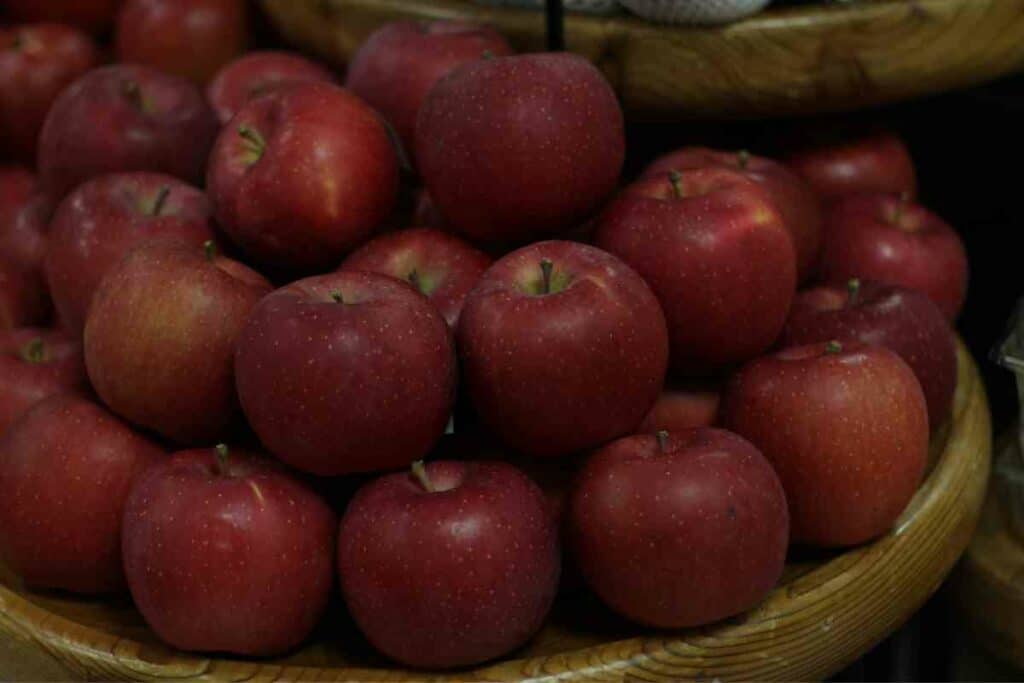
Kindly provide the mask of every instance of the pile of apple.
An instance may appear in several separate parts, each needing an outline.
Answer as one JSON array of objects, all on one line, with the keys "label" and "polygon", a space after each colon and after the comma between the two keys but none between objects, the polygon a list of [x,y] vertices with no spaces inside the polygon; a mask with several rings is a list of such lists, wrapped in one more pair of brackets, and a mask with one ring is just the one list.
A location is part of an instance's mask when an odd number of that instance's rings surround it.
[{"label": "pile of apple", "polygon": [[[915,172],[904,145],[888,133],[798,152],[784,163],[748,154],[687,147],[657,160],[633,183],[619,187],[625,151],[623,117],[614,92],[598,70],[572,53],[517,55],[494,30],[452,22],[389,24],[372,35],[352,61],[343,89],[328,70],[295,54],[239,52],[237,1],[130,0],[121,8],[116,45],[124,63],[101,66],[90,36],[66,25],[17,25],[0,29],[0,138],[11,158],[35,159],[35,173],[5,165],[0,176],[0,558],[31,587],[100,595],[127,589],[154,633],[175,648],[264,656],[301,644],[328,608],[334,586],[371,645],[404,665],[462,667],[498,657],[524,644],[541,627],[558,591],[563,557],[611,610],[645,626],[680,628],[713,622],[756,606],[779,580],[790,543],[834,548],[860,544],[887,532],[915,493],[925,471],[930,429],[950,415],[957,370],[952,322],[964,300],[968,264],[958,237],[945,222],[915,202]],[[196,38],[182,28],[215,5],[225,9],[224,28]],[[7,2],[10,12],[61,8],[75,3]],[[400,208],[416,192],[415,222]]]}]

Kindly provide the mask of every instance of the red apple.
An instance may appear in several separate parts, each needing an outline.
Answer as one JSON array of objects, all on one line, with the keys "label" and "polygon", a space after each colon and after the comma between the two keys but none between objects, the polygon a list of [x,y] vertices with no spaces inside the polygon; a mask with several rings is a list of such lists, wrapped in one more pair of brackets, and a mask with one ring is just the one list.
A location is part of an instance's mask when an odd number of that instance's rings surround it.
[{"label": "red apple", "polygon": [[221,124],[225,124],[246,104],[255,97],[279,89],[309,82],[334,82],[334,77],[328,69],[297,54],[281,51],[261,51],[248,53],[231,62],[218,71],[207,87],[207,97]]},{"label": "red apple", "polygon": [[928,409],[929,424],[934,428],[944,423],[951,411],[957,376],[957,360],[954,334],[943,314],[926,296],[912,290],[854,279],[845,283],[827,284],[797,293],[780,342],[785,346],[796,346],[832,340],[853,341],[884,346],[895,352],[910,366],[921,385]]},{"label": "red apple", "polygon": [[942,219],[919,204],[890,195],[877,194],[852,196],[835,203],[826,214],[826,230],[821,262],[821,276],[828,280],[844,280],[852,277],[870,279],[919,291],[931,298],[951,321],[956,318],[965,300],[968,277],[968,260],[962,243],[956,232]]},{"label": "red apple", "polygon": [[432,87],[442,78],[461,65],[487,57],[498,57],[512,54],[512,49],[503,36],[491,27],[458,21],[437,21],[429,22],[397,21],[382,25],[365,40],[352,58],[347,70],[346,87],[370,104],[389,121],[406,149],[412,154],[418,112]]},{"label": "red apple", "polygon": [[194,184],[201,182],[207,157],[217,129],[216,119],[197,87],[185,79],[139,65],[119,64],[92,70],[78,79],[60,93],[47,115],[39,140],[38,161],[40,180],[45,191],[55,199],[62,197],[76,186],[95,176],[122,171],[155,171],[175,176]]},{"label": "red apple", "polygon": [[121,0],[1,0],[0,9],[11,19],[27,22],[51,22],[74,25],[91,32],[97,33],[102,31],[111,24]]},{"label": "red apple", "polygon": [[452,227],[469,238],[485,242],[521,242],[556,234],[577,225],[598,209],[617,184],[624,157],[623,116],[614,92],[601,73],[587,59],[565,52],[504,57],[475,61],[460,67],[438,82],[425,100],[417,120],[415,154],[422,177],[438,209]]},{"label": "red apple", "polygon": [[340,270],[357,270],[379,273],[407,281],[432,301],[452,328],[456,327],[464,301],[491,263],[491,258],[455,236],[438,230],[423,228],[405,230],[381,235],[353,252],[342,264]]},{"label": "red apple", "polygon": [[886,533],[910,500],[922,479],[928,452],[928,419],[924,396],[911,368],[897,355],[885,347],[833,342],[790,348],[753,361],[733,376],[724,390],[720,412],[722,424],[753,442],[773,465],[782,482],[789,505],[793,541],[828,547],[856,545]]},{"label": "red apple", "polygon": [[442,316],[423,295],[404,282],[374,273],[342,271],[297,281],[265,297],[253,311],[239,339],[235,362],[238,391],[246,417],[264,445],[282,460],[299,469],[323,476],[400,468],[425,455],[444,432],[452,407],[456,382],[456,368],[451,334]]},{"label": "red apple", "polygon": [[635,430],[661,391],[667,365],[668,342],[664,316],[650,288],[633,270],[613,256],[591,246],[571,242],[549,241],[529,245],[500,258],[485,274],[465,302],[458,330],[458,343],[467,397],[485,424],[513,449],[532,456],[560,456],[592,448]]},{"label": "red apple", "polygon": [[786,498],[778,477],[757,448],[735,434],[722,430],[703,427],[674,432],[628,436],[609,444],[593,455],[576,477],[567,511],[570,547],[587,582],[610,608],[635,622],[662,628],[680,628],[706,624],[744,611],[759,603],[778,581],[784,568],[789,532]]},{"label": "red apple", "polygon": [[239,414],[233,371],[234,344],[254,305],[273,287],[259,274],[240,263],[217,255],[212,241],[204,248],[175,242],[153,241],[134,250],[108,273],[97,290],[87,318],[84,336],[85,365],[97,394],[116,413],[135,424],[148,428],[178,442],[193,444],[209,443],[226,434]]},{"label": "red apple", "polygon": [[85,389],[87,383],[80,342],[64,332],[59,330],[31,328],[20,328],[0,332],[0,435],[4,434],[13,423],[32,406],[51,395]]},{"label": "red apple", "polygon": [[675,170],[679,171],[714,166],[722,166],[740,171],[746,177],[758,183],[768,192],[792,237],[796,253],[798,279],[804,281],[814,274],[820,248],[822,216],[818,198],[803,180],[782,164],[770,159],[752,155],[744,151],[728,152],[699,147],[687,147],[659,158],[645,169],[644,177],[655,176]]},{"label": "red apple", "polygon": [[116,46],[119,61],[146,65],[204,84],[222,67],[244,51],[247,37],[246,0],[124,0],[117,17]]},{"label": "red apple", "polygon": [[625,260],[650,284],[665,311],[671,343],[671,364],[677,371],[689,374],[704,374],[757,356],[773,343],[782,329],[796,285],[795,257],[791,238],[768,192],[740,172],[720,167],[708,167],[647,177],[626,188],[606,209],[598,221],[596,244]]},{"label": "red apple", "polygon": [[366,240],[395,206],[398,186],[398,162],[384,125],[370,108],[345,90],[327,83],[307,83],[260,97],[246,104],[219,135],[209,161],[208,188],[222,229],[250,256],[262,262],[292,269],[313,270],[334,266],[342,256]]},{"label": "red apple", "polygon": [[21,268],[37,280],[39,287],[46,288],[42,270],[42,263],[46,247],[46,233],[52,210],[52,203],[38,191],[34,175],[19,167],[0,167],[0,258]]},{"label": "red apple", "polygon": [[0,558],[30,587],[53,588],[83,593],[104,593],[124,590],[125,584],[121,560],[121,518],[130,487],[143,472],[163,458],[163,451],[93,402],[72,394],[61,394],[37,403],[0,438],[0,525]]},{"label": "red apple", "polygon": [[21,327],[43,324],[50,318],[51,306],[45,290],[36,274],[5,258],[0,258],[0,331]]},{"label": "red apple", "polygon": [[39,133],[48,110],[62,89],[94,66],[98,60],[97,49],[90,37],[75,28],[59,24],[26,24],[0,28],[0,150],[25,161],[34,160]]},{"label": "red apple", "polygon": [[717,385],[706,382],[685,382],[669,381],[635,432],[640,433],[655,433],[659,431],[675,432],[696,427],[711,426],[716,420],[720,398],[720,390]]},{"label": "red apple", "polygon": [[915,169],[908,150],[900,137],[890,133],[879,133],[837,144],[804,150],[787,159],[786,164],[803,178],[823,200],[830,201],[852,194],[869,193],[887,193],[916,197],[917,186]]},{"label": "red apple", "polygon": [[155,173],[136,172],[100,176],[78,187],[59,205],[50,225],[50,243],[45,259],[45,274],[58,316],[64,326],[73,332],[82,332],[92,298],[102,279],[132,249],[151,239],[172,239],[197,247],[214,237],[211,205],[203,192],[169,176]]},{"label": "red apple", "polygon": [[351,501],[340,525],[338,563],[343,596],[358,626],[376,649],[406,665],[424,668],[466,666],[498,657],[522,645],[538,630],[550,608],[557,589],[560,560],[558,531],[539,488],[526,476],[506,463],[441,461],[414,465],[414,473],[389,474],[365,485]]},{"label": "red apple", "polygon": [[444,219],[438,211],[426,188],[421,188],[416,192],[414,203],[413,225],[424,227],[442,229],[446,227]]},{"label": "red apple", "polygon": [[143,475],[132,489],[124,509],[123,554],[125,572],[134,602],[151,628],[164,641],[177,649],[263,656],[282,653],[305,639],[326,609],[334,574],[334,556],[337,520],[330,508],[310,489],[268,458],[222,446],[179,452]]}]

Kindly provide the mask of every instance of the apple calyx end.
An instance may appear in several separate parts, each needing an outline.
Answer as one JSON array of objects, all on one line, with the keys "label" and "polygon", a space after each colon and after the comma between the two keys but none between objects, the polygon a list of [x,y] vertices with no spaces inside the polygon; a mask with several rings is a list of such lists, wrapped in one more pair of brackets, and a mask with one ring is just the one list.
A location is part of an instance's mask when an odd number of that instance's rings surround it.
[{"label": "apple calyx end", "polygon": [[216,465],[217,473],[222,476],[228,476],[230,472],[228,463],[229,453],[229,449],[227,445],[223,443],[219,443],[214,447],[214,451],[216,459]]},{"label": "apple calyx end", "polygon": [[675,198],[680,199],[684,197],[681,183],[682,175],[678,170],[670,170],[668,176]]},{"label": "apple calyx end", "polygon": [[45,343],[42,338],[37,337],[30,340],[20,349],[19,354],[22,360],[31,364],[40,364],[47,361],[47,351]]},{"label": "apple calyx end", "polygon": [[746,149],[742,149],[737,152],[736,161],[737,165],[740,170],[746,170],[750,160],[751,156],[750,152]]},{"label": "apple calyx end", "polygon": [[124,79],[121,84],[121,92],[123,96],[132,106],[145,113],[149,113],[151,110],[150,104],[143,95],[138,82],[132,79]]},{"label": "apple calyx end", "polygon": [[668,445],[669,432],[666,430],[660,430],[656,433],[656,437],[659,453],[665,453]]},{"label": "apple calyx end", "polygon": [[827,342],[825,346],[825,353],[827,354],[834,355],[842,352],[843,348],[842,344],[836,340],[832,340]]},{"label": "apple calyx end", "polygon": [[481,55],[481,59],[486,61],[495,60],[496,56],[493,51],[489,50],[490,49],[485,49]]},{"label": "apple calyx end", "polygon": [[411,472],[413,476],[426,492],[431,493],[435,492],[436,490],[427,474],[423,460],[416,460],[411,465]]},{"label": "apple calyx end", "polygon": [[421,293],[425,294],[421,279],[417,269],[413,268],[407,275],[406,280],[416,289]]},{"label": "apple calyx end", "polygon": [[218,251],[216,243],[212,240],[208,240],[203,243],[204,257],[211,262],[215,260],[218,255]]},{"label": "apple calyx end", "polygon": [[266,145],[264,138],[252,127],[243,124],[238,127],[238,135],[243,139],[243,148],[246,153],[246,162],[248,166],[256,163],[262,158]]},{"label": "apple calyx end", "polygon": [[847,305],[853,307],[857,302],[859,297],[861,286],[861,280],[858,278],[850,278],[847,282],[847,288],[848,298]]},{"label": "apple calyx end", "polygon": [[345,303],[342,293],[338,290],[334,290],[330,292],[330,296],[334,303],[343,304]]}]

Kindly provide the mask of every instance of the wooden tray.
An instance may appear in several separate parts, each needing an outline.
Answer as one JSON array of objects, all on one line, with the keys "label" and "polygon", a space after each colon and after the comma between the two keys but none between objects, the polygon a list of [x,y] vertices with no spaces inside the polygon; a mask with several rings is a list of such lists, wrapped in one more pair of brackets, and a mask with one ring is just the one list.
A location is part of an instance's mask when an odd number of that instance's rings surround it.
[{"label": "wooden tray", "polygon": [[[662,27],[627,15],[604,17],[567,14],[565,28],[567,47],[599,65],[619,92],[626,110],[633,118],[748,117],[847,110],[969,86],[1024,69],[1024,0],[856,0],[846,3],[775,8],[723,28]],[[545,48],[543,12],[476,5],[468,0],[260,0],[269,17],[287,39],[341,68],[369,33],[384,22],[400,19],[465,19],[491,24],[506,34],[518,49],[536,51]]]},{"label": "wooden tray", "polygon": [[985,393],[974,362],[961,346],[959,381],[952,423],[933,441],[934,467],[892,533],[868,546],[791,563],[781,585],[756,609],[740,617],[705,628],[676,632],[646,632],[617,620],[584,596],[560,601],[543,631],[512,659],[470,671],[431,675],[387,669],[388,663],[372,655],[337,606],[332,612],[338,620],[325,625],[307,647],[282,660],[270,661],[202,657],[171,651],[158,643],[129,604],[28,592],[0,567],[0,636],[37,644],[77,676],[107,679],[205,678],[210,680],[289,679],[420,680],[438,678],[465,680],[564,680],[682,679],[805,680],[823,678],[850,663],[900,625],[937,589],[971,537],[984,496],[991,448],[990,421]]}]

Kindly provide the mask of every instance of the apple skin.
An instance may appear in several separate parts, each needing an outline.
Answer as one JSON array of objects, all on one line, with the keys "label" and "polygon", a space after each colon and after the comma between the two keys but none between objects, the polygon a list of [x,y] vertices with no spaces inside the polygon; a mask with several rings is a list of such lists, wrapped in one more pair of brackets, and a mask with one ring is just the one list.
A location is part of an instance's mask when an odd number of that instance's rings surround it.
[{"label": "apple skin", "polygon": [[44,287],[36,274],[5,258],[0,258],[0,331],[21,327],[45,324],[49,319],[51,312],[51,304]]},{"label": "apple skin", "polygon": [[933,430],[944,423],[951,412],[957,377],[957,362],[955,338],[951,327],[940,309],[923,294],[905,288],[889,286],[876,282],[853,280],[855,284],[841,283],[825,284],[797,293],[780,341],[781,346],[797,346],[832,340],[853,341],[884,346],[899,355],[912,369],[920,384],[928,407],[929,424]]},{"label": "apple skin", "polygon": [[0,438],[0,486],[5,493],[0,498],[0,558],[30,587],[60,589],[86,594],[120,592],[126,588],[121,559],[121,518],[131,485],[143,472],[165,458],[163,450],[137,433],[94,402],[72,394],[60,394],[36,404]]},{"label": "apple skin", "polygon": [[3,0],[1,9],[11,19],[24,22],[49,22],[73,25],[93,33],[101,32],[111,24],[121,0]]},{"label": "apple skin", "polygon": [[408,152],[413,153],[418,112],[431,89],[440,79],[461,65],[484,58],[488,53],[493,57],[507,56],[513,52],[506,39],[494,29],[488,26],[458,21],[436,21],[430,22],[398,21],[385,24],[369,35],[352,58],[347,71],[345,86],[365,101],[389,121]]},{"label": "apple skin", "polygon": [[439,230],[420,228],[399,231],[382,235],[365,244],[350,255],[342,264],[340,270],[358,270],[383,274],[407,281],[431,300],[451,327],[455,329],[466,297],[492,263],[491,258],[457,237]]},{"label": "apple skin", "polygon": [[104,277],[90,308],[84,332],[84,351],[87,371],[97,394],[113,411],[133,423],[152,430],[179,443],[194,444],[212,443],[227,433],[240,415],[232,363],[236,340],[254,305],[273,288],[262,276],[242,264],[197,247],[170,241],[153,241],[132,251]]},{"label": "apple skin", "polygon": [[792,237],[797,259],[797,272],[799,281],[805,281],[814,275],[821,244],[822,215],[818,197],[802,179],[784,165],[774,160],[742,152],[729,152],[700,147],[686,147],[656,159],[644,171],[644,177],[660,175],[675,170],[697,169],[710,166],[722,166],[736,170],[763,187],[770,195]]},{"label": "apple skin", "polygon": [[438,211],[426,188],[421,188],[415,193],[413,219],[413,224],[417,226],[430,228],[445,229],[446,225],[444,219]]},{"label": "apple skin", "polygon": [[665,311],[671,343],[671,365],[681,374],[707,374],[754,357],[769,348],[782,329],[796,286],[795,254],[792,241],[770,196],[763,188],[737,171],[720,167],[679,171],[677,193],[670,173],[645,178],[628,187],[608,205],[598,220],[595,243],[630,264],[649,283]]},{"label": "apple skin", "polygon": [[0,149],[9,155],[28,162],[35,158],[38,136],[49,108],[63,88],[96,65],[99,60],[97,48],[90,37],[77,29],[62,24],[27,24],[0,28]]},{"label": "apple skin", "polygon": [[398,186],[398,161],[384,126],[376,113],[348,91],[327,83],[306,83],[260,97],[245,105],[219,135],[209,160],[208,189],[222,230],[247,254],[259,262],[306,272],[333,267],[348,252],[364,242],[395,208]]},{"label": "apple skin", "polygon": [[116,48],[119,62],[144,64],[168,73],[187,78],[201,85],[209,81],[219,69],[244,51],[247,40],[247,27],[246,4],[244,0],[124,0],[118,13],[116,31]]},{"label": "apple skin", "polygon": [[301,470],[325,476],[401,468],[424,456],[444,432],[455,399],[456,365],[451,333],[444,319],[428,299],[406,283],[385,275],[355,271],[341,271],[296,281],[259,301],[238,339],[235,363],[238,392],[246,417],[264,445],[284,462]]},{"label": "apple skin", "polygon": [[54,394],[84,390],[88,387],[80,341],[61,330],[33,328],[20,328],[0,332],[0,435],[4,434],[15,421],[35,404]]},{"label": "apple skin", "polygon": [[602,74],[583,57],[565,52],[504,57],[475,61],[458,68],[437,83],[424,102],[417,120],[415,154],[421,175],[437,207],[451,227],[473,241],[517,243],[554,235],[579,224],[602,205],[617,183],[625,154],[623,116],[614,92]]},{"label": "apple skin", "polygon": [[707,624],[744,611],[758,604],[777,583],[784,567],[789,535],[789,523],[786,498],[778,477],[759,450],[741,437],[724,430],[702,427],[678,431],[628,436],[605,446],[590,458],[575,478],[567,512],[569,544],[586,581],[609,607],[632,621],[661,628],[680,628]]},{"label": "apple skin", "polygon": [[911,368],[897,355],[885,347],[831,342],[790,348],[751,362],[732,377],[724,389],[720,411],[722,425],[754,443],[773,465],[784,487],[790,510],[792,541],[827,547],[852,546],[886,533],[910,500],[921,481],[927,459],[929,430],[925,398]]},{"label": "apple skin", "polygon": [[227,452],[226,464],[221,465],[213,448],[181,451],[145,473],[131,490],[125,507],[122,543],[125,572],[134,602],[151,628],[165,642],[181,650],[227,652],[244,655],[263,656],[284,653],[305,639],[325,611],[333,582],[337,517],[313,491],[271,459],[234,448]]},{"label": "apple skin", "polygon": [[669,380],[647,415],[637,428],[636,433],[655,433],[661,430],[675,432],[691,428],[710,426],[716,421],[720,399],[720,387],[708,382],[684,382]]},{"label": "apple skin", "polygon": [[365,485],[354,497],[340,523],[338,563],[342,592],[353,618],[374,647],[405,665],[429,669],[471,665],[498,657],[522,645],[539,629],[553,602],[558,584],[560,560],[558,529],[547,508],[543,493],[528,477],[510,465],[498,461],[477,462],[436,461],[424,465],[433,492],[407,472],[386,475]]},{"label": "apple skin", "polygon": [[[563,456],[589,449],[633,431],[650,409],[662,388],[668,357],[668,341],[664,316],[653,293],[637,273],[619,259],[595,247],[572,242],[548,241],[529,245],[502,257],[485,273],[464,304],[457,335],[464,384],[469,400],[482,420],[509,447],[528,456]],[[551,262],[551,292],[543,293],[542,261]]]},{"label": "apple skin", "polygon": [[915,168],[907,147],[899,137],[891,133],[877,133],[838,144],[819,147],[798,152],[787,159],[786,164],[806,181],[824,202],[828,202],[850,195],[865,193],[887,193],[906,196],[912,199],[918,194]]},{"label": "apple skin", "polygon": [[968,280],[968,262],[964,246],[954,229],[939,217],[919,204],[890,195],[876,194],[852,196],[835,203],[826,214],[826,234],[821,261],[821,275],[824,280],[844,280],[852,277],[870,279],[919,291],[931,298],[951,321],[955,320],[965,300]]},{"label": "apple skin", "polygon": [[46,282],[41,268],[46,247],[46,232],[52,212],[52,204],[38,189],[34,175],[20,167],[0,166],[0,259],[20,268],[28,278],[35,281],[36,288],[46,291]]},{"label": "apple skin", "polygon": [[149,171],[165,173],[197,185],[202,181],[207,157],[218,127],[215,116],[196,86],[184,79],[141,65],[116,64],[92,70],[61,91],[48,113],[40,135],[37,159],[39,176],[44,191],[56,200],[90,178],[108,173],[132,171]]},{"label": "apple skin", "polygon": [[132,249],[152,239],[175,240],[198,247],[215,237],[211,203],[203,192],[172,177],[157,173],[135,172],[104,175],[88,181],[71,192],[57,208],[49,227],[49,244],[44,263],[46,279],[60,321],[69,330],[79,333],[83,330],[91,301],[102,279]]},{"label": "apple skin", "polygon": [[219,70],[207,86],[207,97],[221,124],[227,124],[244,105],[257,96],[279,89],[310,82],[334,82],[334,76],[328,69],[298,54],[282,51],[258,51],[247,53],[229,63]]}]

